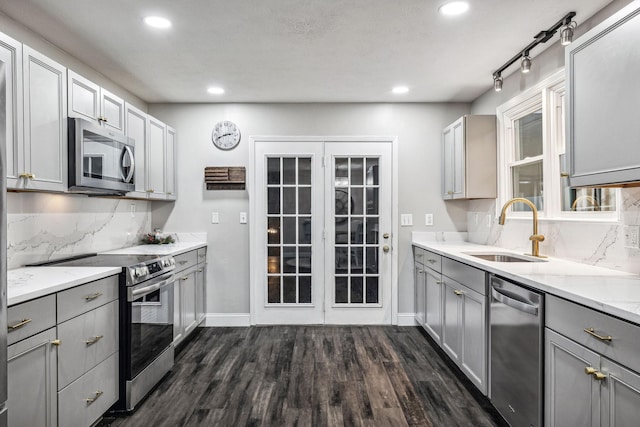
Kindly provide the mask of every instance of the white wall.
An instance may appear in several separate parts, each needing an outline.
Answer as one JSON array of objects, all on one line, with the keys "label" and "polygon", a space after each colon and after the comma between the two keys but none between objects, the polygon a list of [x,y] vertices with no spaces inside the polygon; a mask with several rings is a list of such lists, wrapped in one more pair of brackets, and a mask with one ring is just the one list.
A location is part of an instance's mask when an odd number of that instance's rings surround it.
[{"label": "white wall", "polygon": [[[209,166],[249,166],[249,135],[306,136],[327,136],[336,135],[351,136],[374,135],[397,136],[399,150],[399,212],[414,214],[414,227],[401,227],[399,239],[399,313],[413,312],[413,275],[410,231],[466,231],[466,202],[443,202],[440,195],[441,153],[441,132],[444,127],[468,111],[468,104],[189,104],[181,105],[169,104],[155,105],[149,106],[151,114],[175,127],[178,134],[178,200],[174,203],[153,203],[153,227],[160,227],[167,231],[206,231],[209,239],[209,256],[207,309],[208,313],[249,313],[249,226],[239,224],[239,212],[249,210],[248,192],[244,191],[205,191],[203,184],[204,167]],[[236,149],[226,152],[216,149],[211,142],[211,132],[215,123],[224,119],[233,121],[241,128],[242,140]],[[423,226],[425,213],[434,213],[434,227]],[[210,221],[212,212],[220,212],[220,223],[215,225]]]},{"label": "white wall", "polygon": [[[540,231],[547,238],[540,245],[541,253],[584,263],[640,274],[640,250],[624,248],[624,225],[640,225],[640,188],[621,189],[622,204],[620,222],[591,222],[543,221],[540,226]],[[530,251],[530,244],[528,237],[531,233],[531,221],[509,219],[504,227],[496,224],[496,208],[494,200],[479,200],[469,202],[468,224],[469,239],[477,243],[494,245],[520,251]],[[555,37],[556,43],[540,54],[533,58],[531,72],[527,74],[521,74],[517,62],[508,69],[514,73],[504,79],[503,89],[500,93],[490,89],[472,103],[471,110],[472,114],[495,114],[496,108],[555,72],[564,67],[564,50]],[[580,22],[576,15],[579,24],[575,34],[575,39],[628,4],[630,0],[618,0],[612,2],[586,22]],[[485,220],[488,215],[492,218],[492,226],[486,226]]]}]

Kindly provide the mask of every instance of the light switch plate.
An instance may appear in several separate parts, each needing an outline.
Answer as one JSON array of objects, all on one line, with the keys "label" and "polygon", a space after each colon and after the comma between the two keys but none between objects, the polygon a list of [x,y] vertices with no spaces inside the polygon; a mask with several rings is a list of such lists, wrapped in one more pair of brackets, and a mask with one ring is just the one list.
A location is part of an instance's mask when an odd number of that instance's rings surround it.
[{"label": "light switch plate", "polygon": [[218,224],[219,222],[219,213],[217,212],[212,212],[211,217],[211,223],[214,224]]},{"label": "light switch plate", "polygon": [[131,218],[135,218],[136,210],[136,205],[135,203],[131,203],[130,206],[130,212]]},{"label": "light switch plate", "polygon": [[247,222],[247,212],[240,212],[240,223],[242,224],[246,224]]},{"label": "light switch plate", "polygon": [[401,214],[401,226],[412,226],[413,224],[412,214]]},{"label": "light switch plate", "polygon": [[428,226],[433,226],[433,214],[425,214],[425,225]]}]

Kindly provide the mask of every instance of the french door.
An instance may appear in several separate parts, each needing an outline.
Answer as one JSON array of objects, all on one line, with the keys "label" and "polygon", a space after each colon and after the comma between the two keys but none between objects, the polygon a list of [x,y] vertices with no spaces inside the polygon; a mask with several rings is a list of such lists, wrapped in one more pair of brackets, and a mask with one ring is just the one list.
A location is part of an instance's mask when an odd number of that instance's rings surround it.
[{"label": "french door", "polygon": [[307,140],[295,141],[257,140],[254,147],[252,255],[252,307],[254,324],[391,324],[391,283],[392,145],[390,141],[337,141]]}]

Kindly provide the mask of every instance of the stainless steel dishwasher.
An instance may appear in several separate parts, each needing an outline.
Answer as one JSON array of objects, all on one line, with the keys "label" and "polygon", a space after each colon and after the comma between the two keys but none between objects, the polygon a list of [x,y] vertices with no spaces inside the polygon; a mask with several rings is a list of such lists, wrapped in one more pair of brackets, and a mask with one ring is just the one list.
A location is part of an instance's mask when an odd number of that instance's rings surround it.
[{"label": "stainless steel dishwasher", "polygon": [[520,285],[492,275],[491,280],[490,331],[490,399],[496,408],[512,427],[542,427],[543,393],[543,332],[544,328],[543,311],[543,295]]}]

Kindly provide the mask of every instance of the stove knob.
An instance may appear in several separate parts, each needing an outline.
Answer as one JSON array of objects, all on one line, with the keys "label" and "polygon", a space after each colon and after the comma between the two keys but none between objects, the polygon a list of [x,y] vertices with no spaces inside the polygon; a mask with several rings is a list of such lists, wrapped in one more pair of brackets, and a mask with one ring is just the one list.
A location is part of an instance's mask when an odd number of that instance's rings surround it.
[{"label": "stove knob", "polygon": [[135,278],[139,278],[142,274],[141,269],[138,267],[137,267],[133,269],[133,275]]}]

